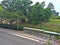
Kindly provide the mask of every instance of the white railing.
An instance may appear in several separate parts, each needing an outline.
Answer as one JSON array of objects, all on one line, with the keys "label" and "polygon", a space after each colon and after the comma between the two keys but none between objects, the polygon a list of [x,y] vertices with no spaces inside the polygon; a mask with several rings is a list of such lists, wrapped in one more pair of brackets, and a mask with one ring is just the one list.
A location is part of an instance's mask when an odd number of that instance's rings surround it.
[{"label": "white railing", "polygon": [[48,31],[43,30],[39,29],[32,28],[26,27],[24,27],[24,30],[29,30],[41,32],[53,35],[57,35],[60,36],[60,33]]}]

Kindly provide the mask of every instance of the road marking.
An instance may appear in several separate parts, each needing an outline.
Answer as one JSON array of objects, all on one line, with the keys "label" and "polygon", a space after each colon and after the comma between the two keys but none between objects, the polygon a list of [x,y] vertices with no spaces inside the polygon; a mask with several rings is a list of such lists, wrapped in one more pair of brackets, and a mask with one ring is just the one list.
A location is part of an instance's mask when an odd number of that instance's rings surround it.
[{"label": "road marking", "polygon": [[18,36],[24,38],[37,42],[39,42],[39,40],[34,39],[24,36],[16,34],[14,34],[12,35]]},{"label": "road marking", "polygon": [[[36,42],[40,42],[39,41],[38,39],[34,39],[27,36],[20,35],[18,34],[8,32],[10,33],[8,34],[14,35],[20,37],[31,40]],[[6,33],[8,33],[7,31]]]}]

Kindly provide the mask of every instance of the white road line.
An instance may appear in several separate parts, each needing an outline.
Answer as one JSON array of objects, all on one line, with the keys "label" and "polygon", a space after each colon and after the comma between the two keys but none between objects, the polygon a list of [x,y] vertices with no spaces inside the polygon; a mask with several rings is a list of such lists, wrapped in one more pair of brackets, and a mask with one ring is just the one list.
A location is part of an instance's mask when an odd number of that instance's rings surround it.
[{"label": "white road line", "polygon": [[39,42],[39,40],[34,39],[24,36],[16,34],[14,34],[12,35],[18,36],[24,38],[37,42]]},{"label": "white road line", "polygon": [[40,40],[31,38],[30,37],[17,34],[8,32],[6,32],[12,35],[14,35],[20,37],[31,40],[36,42],[40,42],[38,41]]}]

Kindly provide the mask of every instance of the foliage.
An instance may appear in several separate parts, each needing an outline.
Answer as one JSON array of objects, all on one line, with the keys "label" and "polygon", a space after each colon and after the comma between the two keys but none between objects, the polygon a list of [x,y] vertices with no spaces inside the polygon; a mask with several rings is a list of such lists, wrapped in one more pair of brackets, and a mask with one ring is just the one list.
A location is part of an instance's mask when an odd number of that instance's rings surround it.
[{"label": "foliage", "polygon": [[52,19],[49,21],[50,22],[44,23],[40,26],[40,29],[47,30],[47,31],[51,31],[60,33],[60,20],[56,19]]},{"label": "foliage", "polygon": [[60,19],[60,16],[57,16],[56,19]]},{"label": "foliage", "polygon": [[45,6],[45,2],[42,2],[41,5],[42,8],[46,7]]},{"label": "foliage", "polygon": [[[52,3],[49,4],[47,8],[44,8],[45,4],[45,2],[42,2],[41,5],[38,1],[35,5],[31,5],[33,2],[30,0],[3,0],[1,4],[1,6],[2,6],[4,10],[8,11],[9,12],[4,12],[0,13],[2,14],[2,16],[1,14],[0,16],[3,17],[4,16],[6,18],[12,18],[12,19],[16,18],[23,19],[24,17],[25,21],[27,19],[29,23],[35,24],[39,24],[40,23],[49,21],[50,18],[52,14],[52,12],[51,8],[53,8],[54,7]],[[4,13],[6,14],[3,14],[2,13]]]},{"label": "foliage", "polygon": [[23,15],[26,15],[26,11],[29,7],[32,2],[31,0],[3,0],[1,4],[4,9],[9,11],[10,12],[14,12],[19,11],[23,13]]},{"label": "foliage", "polygon": [[[10,29],[17,30],[23,31],[23,26],[19,25],[14,25],[8,24],[0,24],[0,28],[5,28]],[[18,26],[18,30],[17,27]]]},{"label": "foliage", "polygon": [[[19,25],[18,26],[19,27],[18,30],[23,30],[23,27],[24,26],[36,28],[43,29],[49,31],[57,32],[60,33],[60,16],[55,17],[57,16],[53,15],[55,14],[59,15],[57,14],[59,13],[54,10],[51,9],[54,9],[54,5],[51,3],[49,3],[47,8],[43,8],[45,7],[45,2],[42,2],[41,4],[38,2],[33,5],[31,4],[34,3],[30,0],[3,0],[1,4],[0,2],[1,6],[0,4],[0,19],[6,19],[10,20],[10,24],[9,25],[7,24],[0,24],[1,29],[2,28],[5,28],[17,30],[17,25],[16,23],[16,25],[12,25],[13,20],[16,20],[14,21],[19,20],[24,20],[21,22],[23,22],[25,23],[23,23]],[[28,20],[27,23],[26,23],[23,21]],[[53,20],[50,18],[55,18]],[[22,26],[20,25],[24,25]],[[51,19],[51,20],[50,21],[50,19]],[[59,20],[58,21],[58,19],[59,19]],[[48,23],[48,21],[49,21],[49,22]],[[36,24],[38,25],[35,25]]]},{"label": "foliage", "polygon": [[51,8],[47,7],[45,10],[45,14],[44,12],[45,16],[44,19],[46,20],[44,21],[49,21],[50,17],[51,19],[52,13]]},{"label": "foliage", "polygon": [[60,16],[52,16],[52,19],[60,19]]},{"label": "foliage", "polygon": [[3,9],[1,5],[0,7],[0,11],[4,10]]},{"label": "foliage", "polygon": [[58,16],[59,14],[60,13],[55,11],[57,10],[52,10],[52,12],[54,16]]},{"label": "foliage", "polygon": [[60,40],[60,36],[56,36],[54,37],[58,40]]},{"label": "foliage", "polygon": [[54,9],[54,5],[50,2],[48,5],[49,8]]},{"label": "foliage", "polygon": [[34,24],[37,24],[43,22],[48,21],[52,15],[52,13],[51,8],[47,7],[46,9],[42,8],[40,3],[38,1],[36,4],[32,6],[30,12],[28,16],[29,21]]},{"label": "foliage", "polygon": [[39,23],[41,21],[38,21],[42,18],[43,14],[42,16],[43,12],[43,9],[42,9],[40,4],[38,3],[39,4],[35,3],[37,4],[31,7],[31,12],[29,14],[29,21],[32,21],[30,22],[34,24],[35,23]]}]

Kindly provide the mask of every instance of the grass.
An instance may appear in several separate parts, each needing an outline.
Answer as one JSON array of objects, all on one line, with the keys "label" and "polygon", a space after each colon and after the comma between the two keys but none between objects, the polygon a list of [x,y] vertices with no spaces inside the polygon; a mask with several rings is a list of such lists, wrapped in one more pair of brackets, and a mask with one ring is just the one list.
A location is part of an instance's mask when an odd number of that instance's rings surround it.
[{"label": "grass", "polygon": [[22,23],[24,24],[19,24],[26,27],[35,28],[39,29],[40,27],[40,25],[29,24],[27,23]]},{"label": "grass", "polygon": [[[27,24],[20,24],[27,27],[28,27],[40,29],[44,30],[49,31],[60,33],[60,19],[52,19],[48,22],[36,25],[30,24],[25,23]],[[55,36],[55,38],[59,40],[60,38],[60,36]]]},{"label": "grass", "polygon": [[20,24],[27,27],[35,28],[40,29],[42,29],[47,31],[51,31],[60,33],[60,19],[51,19],[50,21],[42,24],[43,25],[39,24],[38,25],[30,24],[26,24],[28,23]]},{"label": "grass", "polygon": [[60,19],[52,19],[48,22],[43,24],[40,28],[40,29],[44,29],[44,30],[56,32],[60,33]]}]

